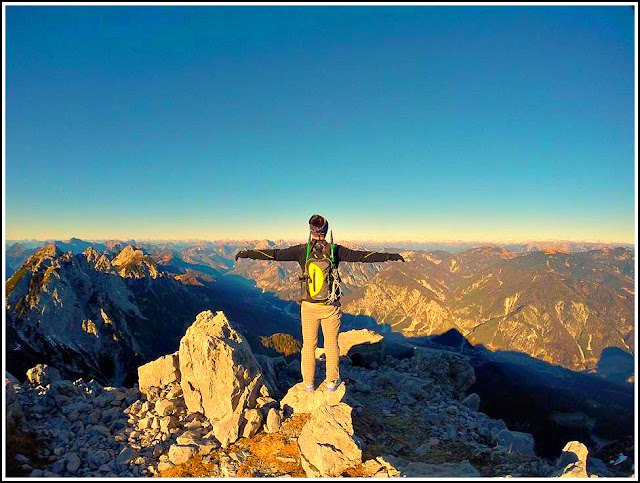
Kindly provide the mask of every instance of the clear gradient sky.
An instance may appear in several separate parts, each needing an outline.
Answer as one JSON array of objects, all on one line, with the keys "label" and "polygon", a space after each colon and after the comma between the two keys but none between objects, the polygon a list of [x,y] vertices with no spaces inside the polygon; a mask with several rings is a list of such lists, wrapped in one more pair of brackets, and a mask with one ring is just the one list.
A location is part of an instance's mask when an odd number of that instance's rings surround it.
[{"label": "clear gradient sky", "polygon": [[328,217],[337,239],[496,240],[527,238],[635,242],[634,10],[629,6],[211,6],[6,6],[5,180],[6,238],[167,238],[305,238],[308,218],[316,211]]}]

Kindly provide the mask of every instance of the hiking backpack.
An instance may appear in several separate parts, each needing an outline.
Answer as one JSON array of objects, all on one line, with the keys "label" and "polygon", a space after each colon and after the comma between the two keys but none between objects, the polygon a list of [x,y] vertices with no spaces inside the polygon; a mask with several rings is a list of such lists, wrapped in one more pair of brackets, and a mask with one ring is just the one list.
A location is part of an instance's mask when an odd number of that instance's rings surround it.
[{"label": "hiking backpack", "polygon": [[330,305],[340,297],[340,279],[334,255],[335,244],[321,241],[314,242],[313,245],[310,240],[307,244],[304,272],[301,278],[303,287],[303,300]]}]

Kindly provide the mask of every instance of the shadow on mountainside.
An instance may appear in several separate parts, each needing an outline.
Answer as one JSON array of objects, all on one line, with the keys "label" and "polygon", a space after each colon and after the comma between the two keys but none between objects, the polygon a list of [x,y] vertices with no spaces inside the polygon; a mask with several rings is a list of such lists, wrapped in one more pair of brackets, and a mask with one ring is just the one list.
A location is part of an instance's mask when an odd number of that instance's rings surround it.
[{"label": "shadow on mountainside", "polygon": [[536,442],[536,454],[545,457],[557,457],[567,441],[578,440],[595,449],[604,443],[633,435],[634,421],[634,389],[632,384],[606,379],[599,375],[577,372],[539,360],[523,353],[508,351],[491,351],[481,345],[472,346],[457,330],[453,329],[441,335],[410,338],[395,333],[387,336],[391,344],[402,347],[412,345],[440,350],[452,351],[467,356],[475,372],[476,382],[468,389],[467,394],[476,393],[480,396],[480,410],[493,418],[503,419],[511,430],[532,433]]},{"label": "shadow on mountainside", "polygon": [[[91,345],[87,351],[72,341],[67,345],[52,342],[35,328],[21,329],[20,313],[7,311],[6,338],[7,370],[24,382],[26,370],[38,364],[46,364],[61,368],[70,380],[81,377],[94,379],[105,386],[114,385],[132,386],[137,380],[137,367],[158,357],[176,351],[183,335],[198,313],[205,310],[222,311],[234,320],[257,352],[261,351],[258,337],[280,332],[289,333],[301,340],[300,316],[291,309],[298,306],[295,302],[282,300],[259,289],[241,277],[226,276],[202,285],[186,288],[170,278],[160,278],[155,280],[128,278],[126,283],[143,318],[136,316],[131,310],[121,311],[98,290],[90,287],[76,287],[77,290],[95,290],[79,298],[86,306],[80,306],[75,299],[74,304],[88,319],[95,318],[92,313],[104,308],[108,314],[118,314],[126,323],[126,337],[119,333],[116,341],[106,336],[103,351],[97,352]],[[121,279],[118,274],[100,273],[101,283],[108,287],[110,278]]]}]

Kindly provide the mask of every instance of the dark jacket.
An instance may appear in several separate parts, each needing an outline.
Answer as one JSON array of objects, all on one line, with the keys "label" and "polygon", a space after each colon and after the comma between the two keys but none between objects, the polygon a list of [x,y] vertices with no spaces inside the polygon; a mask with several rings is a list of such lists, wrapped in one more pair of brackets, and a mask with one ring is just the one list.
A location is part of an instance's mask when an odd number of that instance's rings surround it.
[{"label": "dark jacket", "polygon": [[[302,271],[304,271],[307,244],[305,243],[282,249],[257,249],[238,252],[235,258],[247,258],[263,260],[286,261],[297,261],[300,265]],[[341,262],[385,262],[391,260],[399,260],[402,258],[397,254],[356,250],[352,250],[341,245],[334,244],[334,255],[336,266]],[[319,240],[312,240],[312,250],[314,245]]]},{"label": "dark jacket", "polygon": [[[286,261],[298,261],[303,274],[306,262],[307,243],[297,245],[282,249],[258,249],[241,251],[236,254],[236,259],[241,258],[247,258],[263,260]],[[334,247],[334,259],[336,268],[341,261],[348,262],[383,262],[391,260],[404,260],[399,254],[354,250],[335,244]],[[309,299],[304,282],[304,278],[301,278],[301,298],[297,301],[301,303],[304,300],[314,303],[323,303],[315,301]],[[313,248],[319,240],[311,240],[310,252]],[[325,240],[323,241],[328,244],[329,242]],[[339,305],[339,301],[335,302]]]}]

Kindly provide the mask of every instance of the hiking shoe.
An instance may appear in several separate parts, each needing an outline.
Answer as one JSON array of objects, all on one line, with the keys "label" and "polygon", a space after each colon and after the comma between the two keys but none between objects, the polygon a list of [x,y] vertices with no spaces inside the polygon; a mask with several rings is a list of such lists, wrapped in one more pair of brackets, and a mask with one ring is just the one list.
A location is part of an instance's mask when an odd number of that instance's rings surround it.
[{"label": "hiking shoe", "polygon": [[313,386],[305,386],[305,391],[311,392],[315,391],[315,386],[311,385]]},{"label": "hiking shoe", "polygon": [[327,383],[326,387],[326,391],[329,392],[335,392],[341,383],[340,379],[338,379],[338,380],[330,382]]}]

